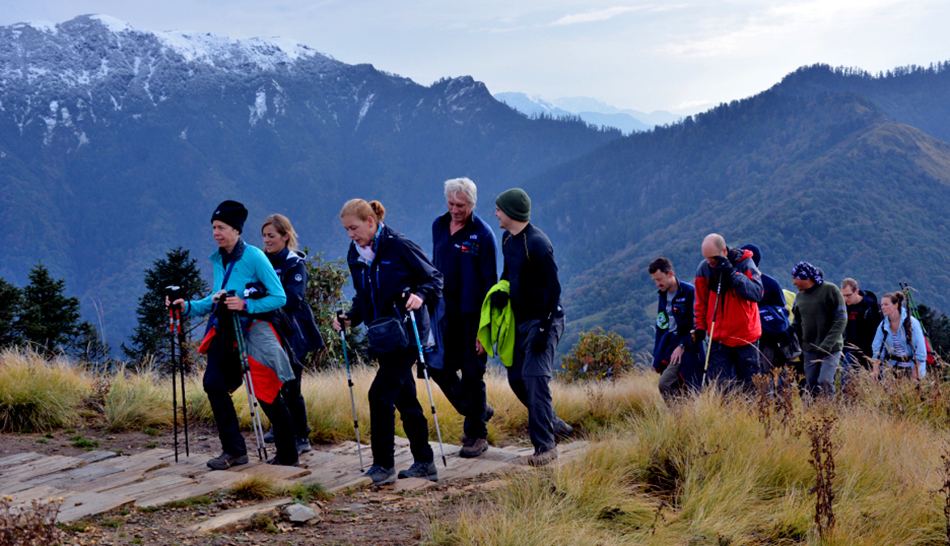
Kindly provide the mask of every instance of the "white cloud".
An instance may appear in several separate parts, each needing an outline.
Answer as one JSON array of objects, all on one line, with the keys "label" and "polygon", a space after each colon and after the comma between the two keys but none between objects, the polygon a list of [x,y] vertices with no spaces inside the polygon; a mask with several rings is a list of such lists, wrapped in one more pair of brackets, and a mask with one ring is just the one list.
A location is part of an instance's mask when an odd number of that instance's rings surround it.
[{"label": "white cloud", "polygon": [[551,23],[551,26],[570,25],[574,24],[604,21],[629,12],[646,10],[644,6],[633,7],[619,6],[610,7],[610,8],[578,14],[565,16]]}]

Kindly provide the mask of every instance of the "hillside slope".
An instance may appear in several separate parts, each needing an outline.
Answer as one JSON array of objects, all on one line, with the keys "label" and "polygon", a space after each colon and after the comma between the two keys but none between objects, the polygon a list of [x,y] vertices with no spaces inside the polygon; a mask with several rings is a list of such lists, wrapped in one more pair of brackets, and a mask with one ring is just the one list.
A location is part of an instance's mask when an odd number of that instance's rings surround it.
[{"label": "hillside slope", "polygon": [[920,290],[919,299],[942,309],[950,308],[950,298],[942,288],[948,282],[946,256],[950,255],[950,236],[943,218],[950,198],[950,145],[907,125],[891,121],[870,100],[851,94],[826,95],[812,100],[769,92],[720,107],[670,128],[619,140],[533,181],[528,189],[541,198],[536,219],[552,236],[568,286],[566,298],[572,332],[597,324],[618,331],[641,349],[649,346],[655,290],[645,268],[658,255],[670,257],[680,277],[690,281],[701,258],[699,247],[704,234],[721,232],[731,247],[753,242],[763,249],[762,269],[790,288],[790,268],[800,260],[814,262],[834,283],[850,275],[878,293],[895,289],[899,280],[906,280]]}]

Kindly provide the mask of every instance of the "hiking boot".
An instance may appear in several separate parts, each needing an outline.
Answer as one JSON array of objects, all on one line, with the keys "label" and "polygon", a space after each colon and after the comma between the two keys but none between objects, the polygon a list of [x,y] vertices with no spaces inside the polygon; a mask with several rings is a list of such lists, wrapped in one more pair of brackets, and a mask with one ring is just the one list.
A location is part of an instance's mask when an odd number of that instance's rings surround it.
[{"label": "hiking boot", "polygon": [[271,465],[280,466],[299,467],[299,461],[295,461],[291,463],[280,462],[275,455],[274,457],[268,460],[267,464]]},{"label": "hiking boot", "polygon": [[263,439],[265,443],[271,444],[275,443],[274,429],[272,427],[268,432],[264,434]]},{"label": "hiking boot", "polygon": [[486,404],[486,408],[484,414],[484,422],[487,424],[493,417],[495,413],[495,409],[490,405]]},{"label": "hiking boot", "polygon": [[424,478],[434,482],[438,482],[438,476],[436,466],[434,462],[415,462],[406,470],[399,471],[398,476],[399,479],[410,478]]},{"label": "hiking boot", "polygon": [[394,483],[396,480],[396,473],[394,468],[387,469],[380,466],[374,465],[362,476],[371,478],[373,485],[378,486],[388,485]]},{"label": "hiking boot", "polygon": [[239,456],[233,456],[226,453],[223,453],[215,458],[211,459],[207,462],[207,466],[213,470],[226,470],[234,466],[247,464],[249,460],[246,454]]},{"label": "hiking boot", "polygon": [[489,449],[489,445],[486,439],[482,438],[476,439],[468,439],[468,442],[463,444],[463,446],[458,455],[463,458],[472,458],[477,457]]},{"label": "hiking boot", "polygon": [[537,451],[532,455],[527,458],[527,464],[536,467],[544,466],[555,460],[558,457],[556,447],[545,451]]},{"label": "hiking boot", "polygon": [[567,423],[560,418],[556,418],[553,426],[554,430],[555,440],[562,441],[568,438],[573,432],[573,428]]},{"label": "hiking boot", "polygon": [[308,438],[296,438],[296,448],[298,455],[309,452],[312,450],[310,442]]}]

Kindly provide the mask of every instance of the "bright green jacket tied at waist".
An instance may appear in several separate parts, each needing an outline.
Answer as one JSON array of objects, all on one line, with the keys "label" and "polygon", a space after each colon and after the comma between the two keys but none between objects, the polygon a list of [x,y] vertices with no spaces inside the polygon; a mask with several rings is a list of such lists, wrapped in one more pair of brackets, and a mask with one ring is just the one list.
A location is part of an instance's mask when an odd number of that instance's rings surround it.
[{"label": "bright green jacket tied at waist", "polygon": [[497,309],[491,305],[491,296],[496,292],[502,292],[509,293],[510,286],[508,280],[502,280],[489,290],[482,304],[477,337],[489,356],[495,356],[494,348],[497,343],[497,353],[505,366],[509,367],[513,364],[515,333],[515,319],[510,300],[503,309]]}]

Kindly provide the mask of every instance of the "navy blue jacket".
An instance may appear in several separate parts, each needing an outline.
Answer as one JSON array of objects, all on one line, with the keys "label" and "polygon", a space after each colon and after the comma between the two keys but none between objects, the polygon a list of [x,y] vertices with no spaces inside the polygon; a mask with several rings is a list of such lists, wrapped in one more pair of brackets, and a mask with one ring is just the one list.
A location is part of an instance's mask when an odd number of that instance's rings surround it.
[{"label": "navy blue jacket", "polygon": [[664,291],[658,291],[659,297],[657,311],[658,315],[654,349],[654,356],[661,343],[661,339],[669,333],[668,343],[673,343],[674,347],[683,344],[691,347],[691,338],[690,333],[694,325],[694,311],[693,307],[695,287],[691,284],[678,279],[678,288],[672,299],[672,313],[677,326],[676,330],[671,332],[666,328],[662,328],[660,322],[660,313],[665,314],[668,301],[668,293]]},{"label": "navy blue jacket", "polygon": [[[433,306],[440,299],[443,283],[442,275],[432,264],[419,246],[400,233],[383,224],[377,239],[374,259],[370,265],[362,260],[356,248],[356,242],[351,243],[347,259],[356,293],[353,298],[351,308],[347,314],[354,327],[364,322],[368,324],[381,317],[405,318],[405,305],[402,299],[403,290],[408,287],[411,293],[418,295],[429,306]],[[422,339],[426,337],[427,332],[419,332]]]},{"label": "navy blue jacket", "polygon": [[267,255],[279,278],[286,294],[287,301],[283,308],[292,322],[294,334],[289,342],[296,356],[302,359],[307,353],[315,351],[324,346],[324,341],[316,325],[311,307],[307,304],[305,295],[309,275],[306,268],[306,255],[286,249],[275,255]]},{"label": "navy blue jacket", "polygon": [[[655,338],[653,367],[660,371],[668,365],[672,352],[681,344],[685,349],[680,367],[680,375],[687,385],[693,388],[700,388],[702,381],[702,363],[705,359],[705,352],[703,347],[694,347],[690,333],[694,326],[694,307],[695,287],[691,284],[678,279],[678,288],[672,299],[672,311],[673,317],[676,322],[676,329],[661,328],[661,313],[665,315],[668,299],[668,293],[664,291],[659,291],[657,324]],[[663,320],[662,323],[668,324],[668,320]]]},{"label": "navy blue jacket", "polygon": [[447,213],[435,219],[432,225],[433,255],[433,264],[444,276],[443,296],[447,312],[464,313],[480,313],[483,301],[489,289],[497,283],[496,248],[496,239],[489,225],[473,212],[467,224],[453,235],[450,230],[451,215]]}]

